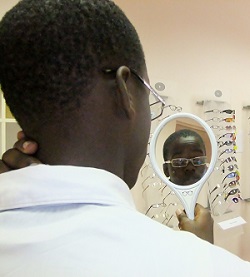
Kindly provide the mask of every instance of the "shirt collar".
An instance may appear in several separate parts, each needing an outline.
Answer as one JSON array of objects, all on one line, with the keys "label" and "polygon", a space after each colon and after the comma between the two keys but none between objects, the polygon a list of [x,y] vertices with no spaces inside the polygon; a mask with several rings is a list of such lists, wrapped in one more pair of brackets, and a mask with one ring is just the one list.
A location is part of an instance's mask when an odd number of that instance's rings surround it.
[{"label": "shirt collar", "polygon": [[117,176],[107,171],[88,167],[64,166],[35,165],[18,170],[11,171],[0,175],[0,211],[19,208],[47,205],[80,203],[84,204],[113,205],[120,205],[135,209],[135,207],[130,190],[124,181]]}]

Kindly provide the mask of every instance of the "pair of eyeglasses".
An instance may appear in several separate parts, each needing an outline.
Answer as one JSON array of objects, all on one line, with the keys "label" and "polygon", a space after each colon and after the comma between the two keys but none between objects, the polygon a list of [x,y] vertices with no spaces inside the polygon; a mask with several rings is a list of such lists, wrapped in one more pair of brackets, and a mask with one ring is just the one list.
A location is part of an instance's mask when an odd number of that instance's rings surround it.
[{"label": "pair of eyeglasses", "polygon": [[233,162],[237,162],[237,161],[236,157],[232,156],[230,157],[229,157],[225,159],[223,159],[220,165],[220,166],[224,164],[225,162],[228,163]]},{"label": "pair of eyeglasses", "polygon": [[225,167],[224,165],[222,171],[224,174],[226,170],[230,171],[230,172],[234,170],[235,168],[235,170],[239,168],[238,167],[237,164],[233,164],[235,165],[230,165],[225,168]]},{"label": "pair of eyeglasses", "polygon": [[165,109],[168,108],[173,111],[181,112],[182,111],[182,107],[173,105],[167,105],[163,108]]},{"label": "pair of eyeglasses", "polygon": [[225,126],[221,129],[224,130],[236,130],[236,126],[232,126],[228,125],[229,126]]},{"label": "pair of eyeglasses", "polygon": [[234,114],[235,114],[235,110],[229,109],[225,109],[227,110],[222,110],[221,113]]},{"label": "pair of eyeglasses", "polygon": [[[218,198],[222,198],[220,197],[224,194],[220,193],[218,193],[214,198],[211,203],[212,205],[216,200]],[[220,200],[218,203],[219,205]]]},{"label": "pair of eyeglasses", "polygon": [[219,148],[225,146],[225,145],[228,146],[232,145],[235,146],[236,145],[235,141],[231,141],[219,142],[218,140],[218,144]]},{"label": "pair of eyeglasses", "polygon": [[211,110],[208,110],[203,113],[211,113],[209,112],[217,113],[221,113],[234,114],[235,112],[235,110],[228,109],[224,110],[215,109]]},{"label": "pair of eyeglasses", "polygon": [[215,117],[211,118],[205,121],[207,122],[211,121],[218,122],[223,122],[221,121],[230,122],[235,122],[235,119],[233,118],[226,118]]},{"label": "pair of eyeglasses", "polygon": [[174,167],[185,167],[187,166],[189,162],[191,162],[193,166],[201,166],[206,164],[207,158],[206,156],[199,156],[201,157],[196,157],[188,159],[186,158],[176,158],[171,160],[165,161],[164,160],[164,164],[171,164],[173,168]]},{"label": "pair of eyeglasses", "polygon": [[214,118],[207,119],[206,122],[212,121],[216,122],[220,122],[221,120],[221,118],[219,117],[212,117]]},{"label": "pair of eyeglasses", "polygon": [[238,197],[233,197],[232,200],[234,203],[237,203],[241,200],[243,199],[239,196],[241,195],[238,195]]},{"label": "pair of eyeglasses", "polygon": [[221,130],[224,128],[222,126],[218,125],[210,125],[212,126],[208,126],[212,129],[217,129]]},{"label": "pair of eyeglasses", "polygon": [[228,183],[224,184],[223,189],[226,190],[229,186],[229,188],[233,188],[237,186],[238,184],[239,186],[239,182],[235,180],[232,181],[227,184]]},{"label": "pair of eyeglasses", "polygon": [[237,187],[236,189],[233,189],[227,193],[225,197],[225,202],[227,200],[229,196],[235,195],[236,193],[240,193],[240,191]]},{"label": "pair of eyeglasses", "polygon": [[224,153],[228,154],[231,153],[229,154],[234,153],[236,153],[236,148],[234,145],[234,148],[230,149],[226,149],[219,154],[219,157],[223,155]]},{"label": "pair of eyeglasses", "polygon": [[149,207],[145,213],[146,216],[152,208],[166,207],[168,205],[164,203],[156,203],[158,204],[153,204]]},{"label": "pair of eyeglasses", "polygon": [[234,181],[238,181],[240,179],[239,172],[240,171],[234,171],[236,172],[232,172],[226,175],[223,179],[221,183],[222,183],[228,178],[234,178],[235,176],[236,180]]},{"label": "pair of eyeglasses", "polygon": [[221,119],[221,121],[230,122],[235,122],[235,118],[230,118],[232,117],[228,118]]},{"label": "pair of eyeglasses", "polygon": [[[152,86],[147,83],[140,75],[138,75],[136,71],[132,69],[130,69],[131,73],[150,91],[153,95],[154,100],[157,100],[150,103],[151,115],[151,121],[152,121],[158,118],[162,115],[164,107],[166,106],[165,100],[154,90]],[[107,74],[116,73],[117,69],[103,69],[102,71]]]},{"label": "pair of eyeglasses", "polygon": [[229,165],[227,168],[227,170],[232,171],[235,169],[239,169],[238,168],[237,164],[233,164],[235,165]]},{"label": "pair of eyeglasses", "polygon": [[236,140],[236,133],[227,133],[222,135],[217,139],[220,140],[222,138],[229,138],[233,140]]},{"label": "pair of eyeglasses", "polygon": [[210,191],[209,192],[210,195],[216,190],[222,186],[219,184],[218,184]]}]

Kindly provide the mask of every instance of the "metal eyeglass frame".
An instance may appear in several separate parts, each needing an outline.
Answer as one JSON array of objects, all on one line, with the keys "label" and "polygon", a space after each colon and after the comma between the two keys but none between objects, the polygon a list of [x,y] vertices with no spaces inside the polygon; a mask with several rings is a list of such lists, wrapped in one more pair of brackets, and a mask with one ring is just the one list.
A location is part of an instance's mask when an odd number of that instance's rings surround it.
[{"label": "metal eyeglass frame", "polygon": [[[201,166],[206,165],[206,161],[207,157],[205,156],[197,156],[199,157],[189,158],[191,159],[185,158],[175,158],[171,160],[165,161],[164,160],[164,164],[170,164],[173,166],[171,167],[180,168],[187,167],[189,162],[191,162],[193,166],[197,167]],[[178,166],[173,165],[173,160],[180,160],[180,159],[184,161],[184,160],[186,161],[186,165]],[[196,165],[195,163],[194,165],[194,159],[198,159],[199,158],[205,158],[205,162],[201,164]]]},{"label": "metal eyeglass frame", "polygon": [[[159,100],[149,105],[152,106],[158,103],[161,103],[161,110],[160,114],[153,118],[151,118],[151,122],[152,121],[158,118],[162,115],[164,107],[166,106],[166,103],[164,99],[154,90],[152,86],[145,81],[135,70],[130,68],[131,73],[149,90],[154,96],[154,97],[158,99]],[[103,72],[106,73],[114,73],[118,70],[116,69],[103,69]]]}]

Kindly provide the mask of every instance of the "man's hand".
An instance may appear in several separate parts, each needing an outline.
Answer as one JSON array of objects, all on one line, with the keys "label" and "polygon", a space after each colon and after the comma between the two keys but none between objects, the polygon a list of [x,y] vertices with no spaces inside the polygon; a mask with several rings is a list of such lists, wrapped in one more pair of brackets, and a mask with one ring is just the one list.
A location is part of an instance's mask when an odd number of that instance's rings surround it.
[{"label": "man's hand", "polygon": [[214,243],[213,228],[213,218],[212,220],[211,214],[208,209],[206,209],[202,206],[200,204],[196,204],[195,209],[195,217],[193,221],[189,219],[184,211],[178,210],[176,212],[177,217],[179,221],[179,226],[180,230],[184,231],[188,231],[194,234],[202,239],[207,241],[213,244]]},{"label": "man's hand", "polygon": [[19,131],[17,135],[18,140],[15,144],[13,148],[8,150],[3,154],[2,159],[1,161],[0,159],[0,173],[3,173],[14,169],[18,169],[26,167],[32,164],[37,164],[41,163],[39,160],[31,156],[38,150],[38,146],[36,142],[27,139],[22,131]]}]

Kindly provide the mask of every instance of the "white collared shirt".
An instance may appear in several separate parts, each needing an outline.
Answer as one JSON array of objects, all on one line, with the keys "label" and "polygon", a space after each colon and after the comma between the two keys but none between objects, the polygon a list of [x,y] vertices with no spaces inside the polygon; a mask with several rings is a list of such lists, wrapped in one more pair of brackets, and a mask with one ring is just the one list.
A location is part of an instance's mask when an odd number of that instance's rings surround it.
[{"label": "white collared shirt", "polygon": [[37,277],[63,276],[112,277],[134,277],[161,276],[196,277],[215,276],[250,277],[250,263],[244,261],[224,250],[208,243],[187,232],[174,231],[136,211],[130,192],[126,184],[118,177],[108,172],[99,169],[68,166],[56,166],[39,165],[6,173],[0,175],[0,276]]}]

